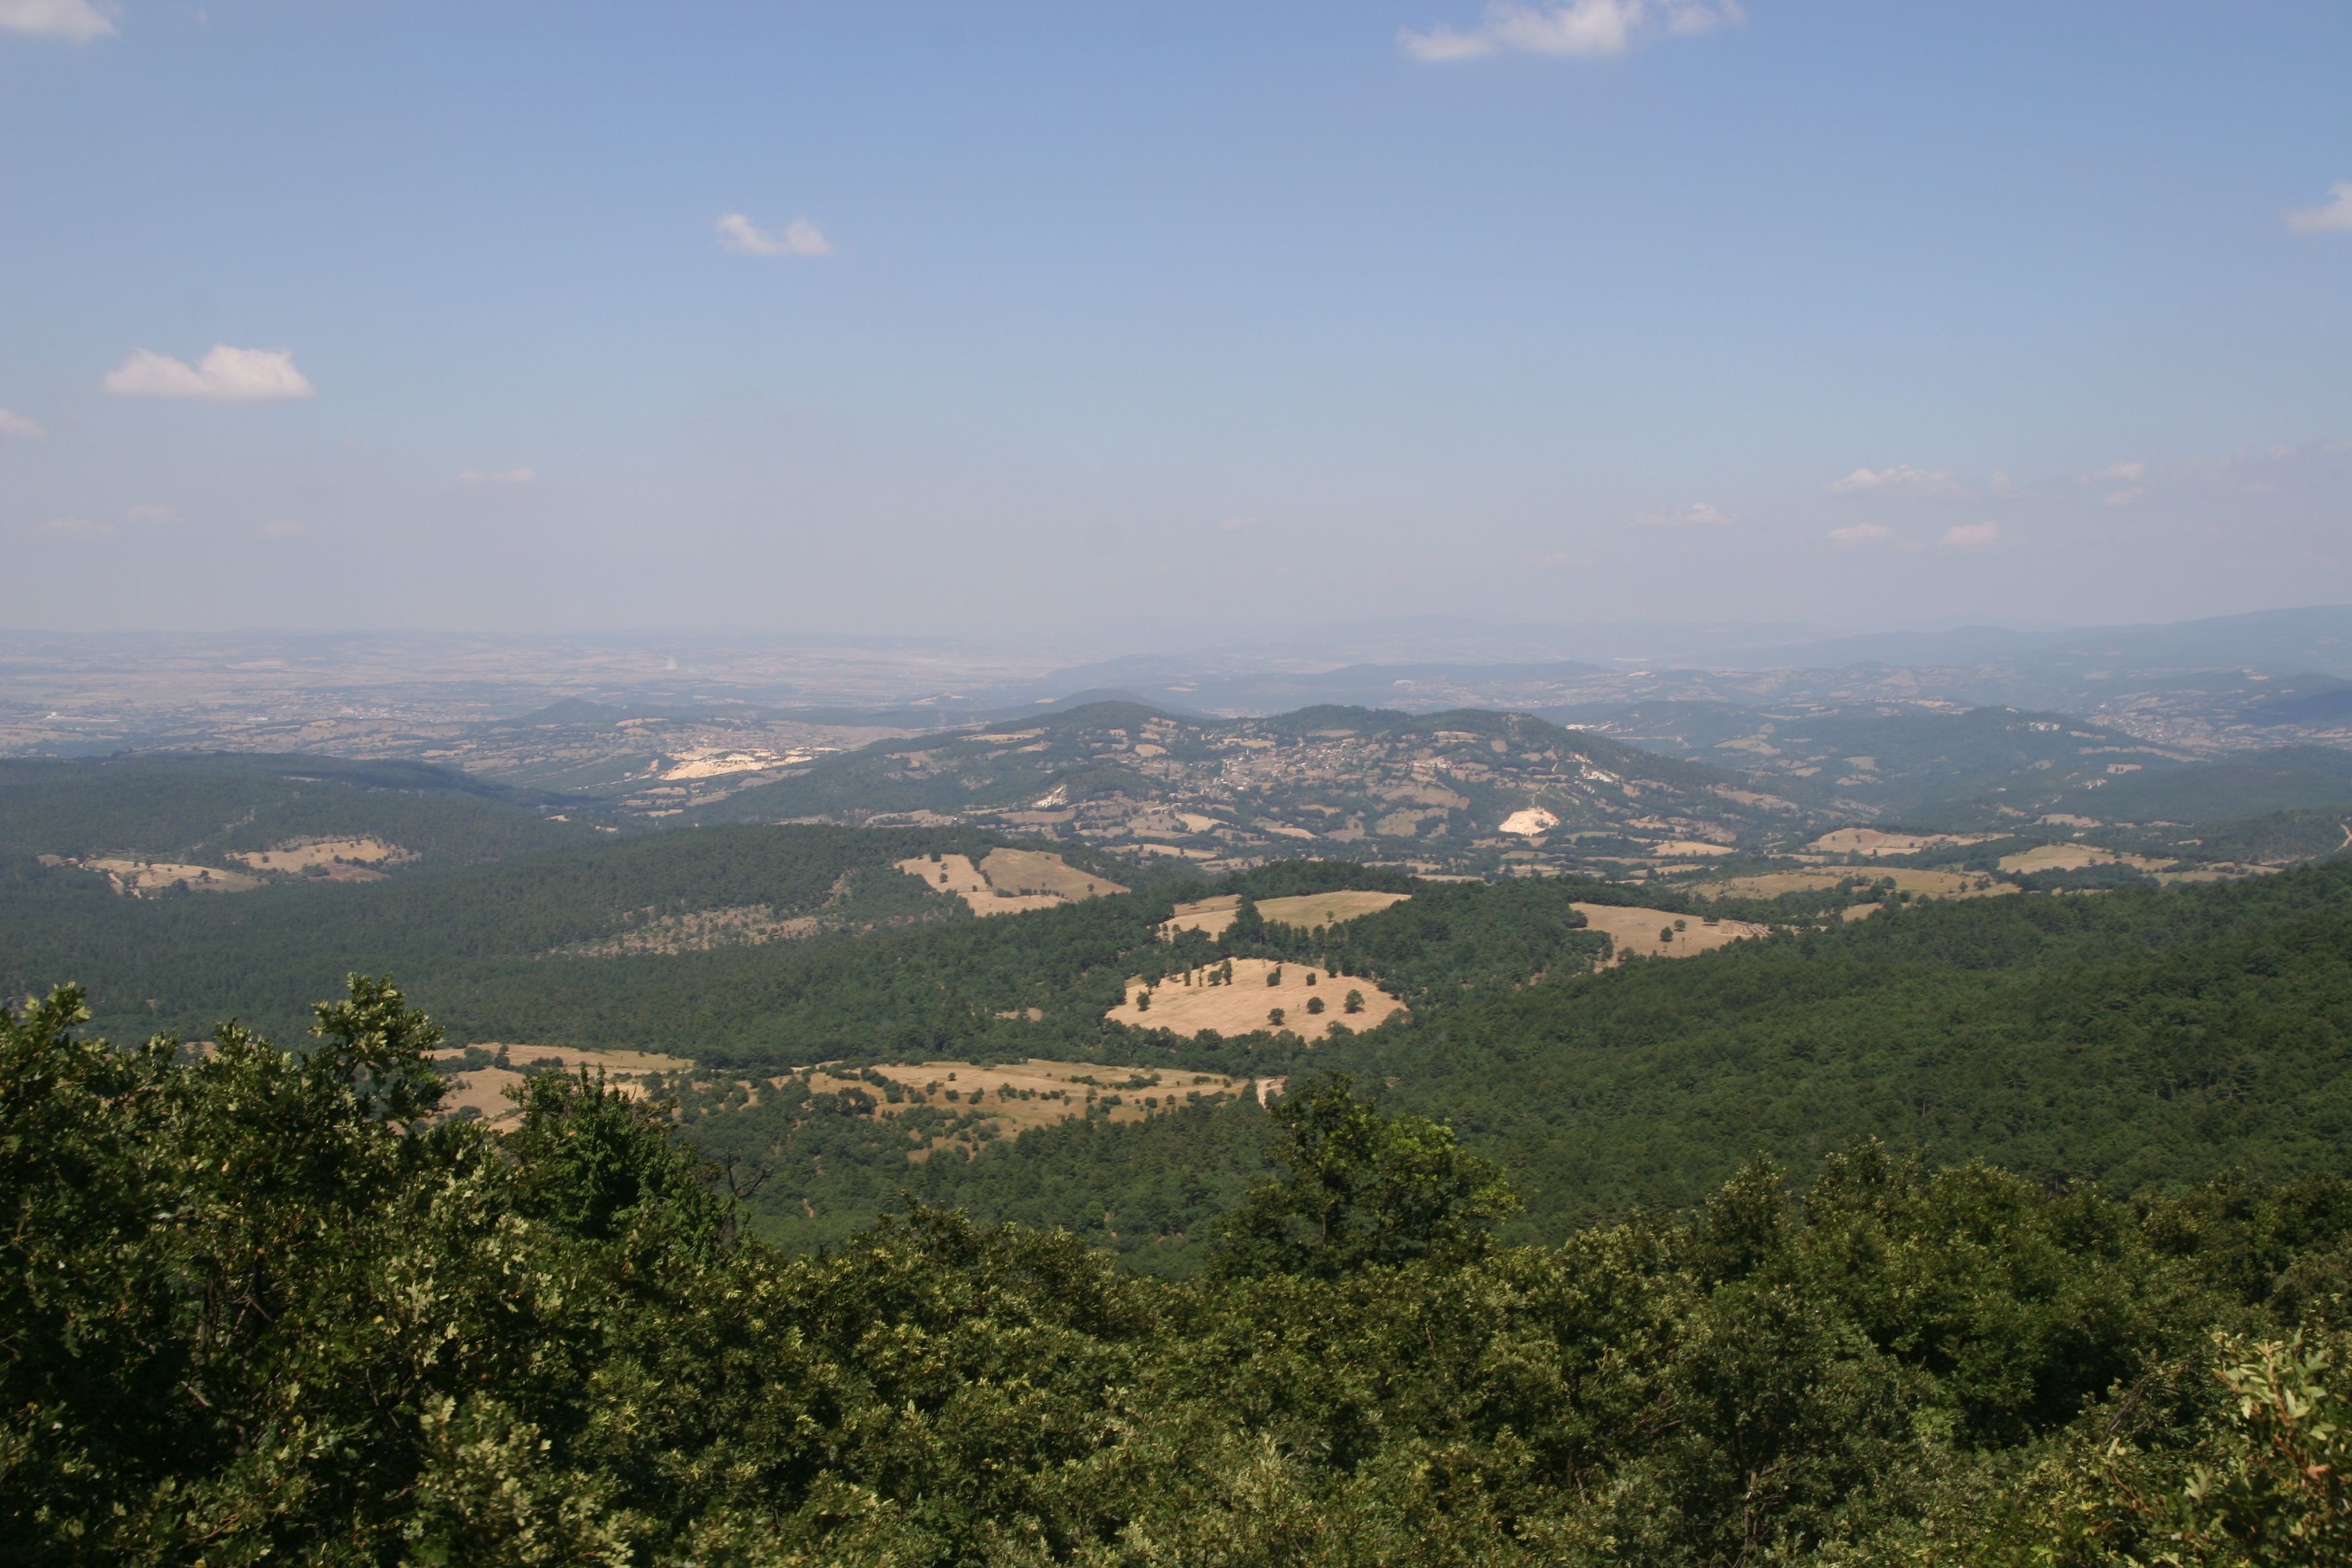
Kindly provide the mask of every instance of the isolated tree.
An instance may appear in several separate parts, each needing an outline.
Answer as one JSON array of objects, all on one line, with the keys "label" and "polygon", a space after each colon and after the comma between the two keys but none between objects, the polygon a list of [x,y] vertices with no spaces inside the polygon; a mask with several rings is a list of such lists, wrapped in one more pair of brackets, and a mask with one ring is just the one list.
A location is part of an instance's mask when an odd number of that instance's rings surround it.
[{"label": "isolated tree", "polygon": [[1269,1011],[1269,1023],[1276,1027],[1280,1027],[1286,1021],[1286,1010],[1277,1006]]},{"label": "isolated tree", "polygon": [[1150,1010],[1151,1003],[1151,993],[1147,987],[1138,991],[1135,1000],[1135,1005],[1139,1012]]},{"label": "isolated tree", "polygon": [[1265,983],[1270,987],[1278,987],[1282,983],[1283,970],[1277,966],[1268,971]]},{"label": "isolated tree", "polygon": [[1389,1118],[1355,1095],[1347,1075],[1335,1075],[1283,1099],[1273,1109],[1278,1130],[1268,1152],[1282,1176],[1255,1189],[1224,1224],[1218,1269],[1228,1276],[1286,1273],[1333,1277],[1372,1265],[1398,1265],[1423,1259],[1465,1262],[1486,1251],[1490,1226],[1519,1206],[1496,1164],[1458,1148],[1451,1129],[1418,1117]]},{"label": "isolated tree", "polygon": [[1253,900],[1244,894],[1236,908],[1234,918],[1222,935],[1225,944],[1231,946],[1246,942],[1255,942],[1264,938],[1267,925]]},{"label": "isolated tree", "polygon": [[1306,1005],[1306,1011],[1311,1016],[1319,1015],[1326,1011],[1325,1003],[1319,995],[1309,998]]},{"label": "isolated tree", "polygon": [[1360,990],[1351,989],[1347,992],[1343,1001],[1343,1012],[1347,1014],[1357,1014],[1362,1012],[1365,1006],[1365,999]]}]

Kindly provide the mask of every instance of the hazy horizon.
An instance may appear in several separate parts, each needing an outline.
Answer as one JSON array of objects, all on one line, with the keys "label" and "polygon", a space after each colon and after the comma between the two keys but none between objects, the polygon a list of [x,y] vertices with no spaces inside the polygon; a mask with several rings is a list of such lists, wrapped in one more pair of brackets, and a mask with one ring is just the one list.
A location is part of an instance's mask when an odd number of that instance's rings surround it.
[{"label": "hazy horizon", "polygon": [[1920,8],[1721,0],[1102,7],[463,7],[16,0],[0,5],[0,135],[37,153],[2,171],[0,517],[16,589],[0,624],[19,630],[122,627],[913,637],[1130,651],[1434,615],[1496,626],[1780,623],[1844,632],[2137,625],[2352,599],[2352,169],[2336,67],[2352,49],[2352,16],[2325,5]]}]

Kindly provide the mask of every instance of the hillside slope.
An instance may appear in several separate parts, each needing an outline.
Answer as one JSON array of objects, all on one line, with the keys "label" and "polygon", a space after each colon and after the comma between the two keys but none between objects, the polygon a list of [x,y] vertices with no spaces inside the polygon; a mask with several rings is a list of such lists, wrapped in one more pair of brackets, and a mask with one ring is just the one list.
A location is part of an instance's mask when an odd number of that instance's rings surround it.
[{"label": "hillside slope", "polygon": [[1212,721],[1170,715],[1135,703],[1097,703],[1018,724],[886,742],[818,762],[791,779],[742,792],[706,810],[701,820],[963,823],[1192,861],[1212,870],[1234,869],[1283,853],[1369,859],[1429,871],[1482,871],[1521,863],[1570,866],[1685,841],[1725,846],[1794,839],[1814,815],[1730,772],[1653,754],[1525,715],[1467,710],[1421,716],[1358,708],[1312,708],[1276,718]]}]

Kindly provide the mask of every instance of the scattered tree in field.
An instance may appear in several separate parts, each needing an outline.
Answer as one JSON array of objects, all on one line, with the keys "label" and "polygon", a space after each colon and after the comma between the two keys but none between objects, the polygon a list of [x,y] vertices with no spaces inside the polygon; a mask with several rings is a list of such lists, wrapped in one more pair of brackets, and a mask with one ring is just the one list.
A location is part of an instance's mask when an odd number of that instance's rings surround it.
[{"label": "scattered tree in field", "polygon": [[1135,999],[1135,1005],[1138,1011],[1148,1011],[1151,1004],[1151,992],[1146,987],[1139,990]]},{"label": "scattered tree in field", "polygon": [[1361,1013],[1365,1007],[1365,999],[1360,990],[1351,989],[1347,992],[1343,1001],[1343,1013],[1351,1015]]},{"label": "scattered tree in field", "polygon": [[1308,999],[1306,1005],[1306,1011],[1311,1016],[1319,1015],[1326,1011],[1325,1003],[1319,995]]},{"label": "scattered tree in field", "polygon": [[1278,1006],[1269,1010],[1269,1023],[1275,1026],[1279,1027],[1286,1022],[1286,1010]]},{"label": "scattered tree in field", "polygon": [[1270,987],[1279,986],[1282,983],[1283,971],[1278,966],[1268,971],[1265,983]]},{"label": "scattered tree in field", "polygon": [[1672,942],[1675,932],[1673,927],[1662,927],[1658,938],[1661,944],[1668,944]]}]

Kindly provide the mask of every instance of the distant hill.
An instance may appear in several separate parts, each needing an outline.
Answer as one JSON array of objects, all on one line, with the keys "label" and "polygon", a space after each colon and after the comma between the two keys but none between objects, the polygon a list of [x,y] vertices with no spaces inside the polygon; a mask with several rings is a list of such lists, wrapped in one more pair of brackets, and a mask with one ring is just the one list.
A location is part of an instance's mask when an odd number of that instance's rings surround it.
[{"label": "distant hill", "polygon": [[[1996,707],[1958,709],[1943,704],[1864,703],[1823,710],[1753,710],[1721,702],[1653,702],[1615,710],[1559,710],[1549,715],[1667,755],[1736,764],[1798,799],[1834,797],[1873,813],[1907,821],[1992,820],[2077,806],[2104,816],[2113,807],[2110,795],[2083,805],[2079,797],[2132,775],[2189,768],[2195,759],[2182,752],[2148,743],[2120,731],[2063,714]],[[2251,803],[2231,815],[2273,808]]]},{"label": "distant hill", "polygon": [[220,864],[229,853],[262,850],[299,838],[370,834],[397,844],[418,862],[469,863],[588,839],[594,830],[539,795],[425,763],[400,760],[354,761],[305,754],[168,753],[74,760],[0,760],[0,857],[110,854],[168,857],[202,864]]},{"label": "distant hill", "polygon": [[1571,731],[1536,717],[1471,710],[1420,715],[1354,707],[1313,707],[1270,719],[1200,720],[1131,702],[1102,702],[986,728],[887,741],[818,761],[782,782],[745,790],[699,812],[691,820],[964,823],[1192,861],[1211,869],[1231,868],[1279,852],[1393,861],[1429,870],[1491,870],[1519,859],[1644,852],[1664,843],[1754,845],[1792,838],[1811,824],[1814,814],[1742,773],[1643,752],[1605,736]]}]

